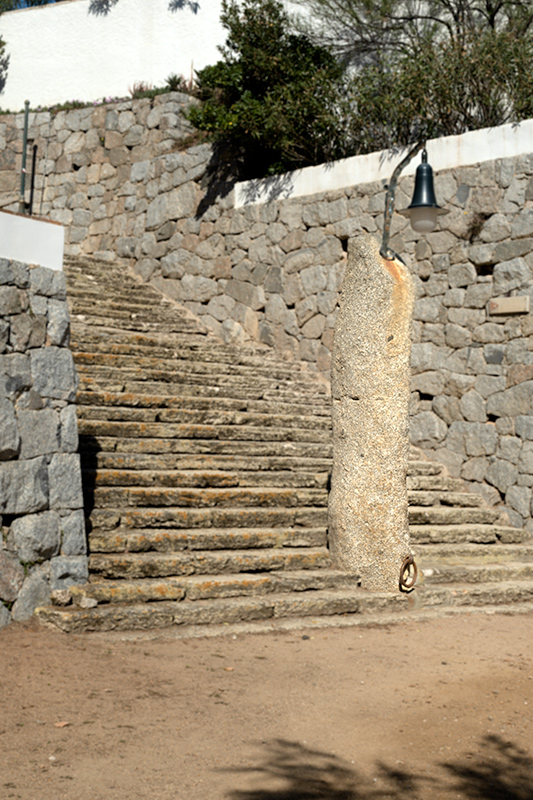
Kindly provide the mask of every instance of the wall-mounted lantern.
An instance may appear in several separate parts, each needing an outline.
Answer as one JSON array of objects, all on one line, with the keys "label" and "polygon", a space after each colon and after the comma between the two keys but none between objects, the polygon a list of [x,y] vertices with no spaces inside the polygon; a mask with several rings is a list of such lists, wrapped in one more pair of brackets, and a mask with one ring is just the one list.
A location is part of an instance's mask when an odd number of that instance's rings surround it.
[{"label": "wall-mounted lantern", "polygon": [[418,167],[416,171],[414,194],[410,206],[404,211],[399,211],[404,216],[408,216],[412,227],[416,232],[427,233],[435,229],[438,216],[449,213],[449,211],[440,207],[437,202],[434,189],[433,178],[433,171],[427,160],[427,152],[425,146],[425,139],[417,143],[395,169],[388,187],[385,203],[385,214],[383,236],[380,253],[383,258],[390,260],[400,257],[392,250],[388,246],[392,216],[394,210],[395,194],[400,172],[422,148],[422,162]]}]

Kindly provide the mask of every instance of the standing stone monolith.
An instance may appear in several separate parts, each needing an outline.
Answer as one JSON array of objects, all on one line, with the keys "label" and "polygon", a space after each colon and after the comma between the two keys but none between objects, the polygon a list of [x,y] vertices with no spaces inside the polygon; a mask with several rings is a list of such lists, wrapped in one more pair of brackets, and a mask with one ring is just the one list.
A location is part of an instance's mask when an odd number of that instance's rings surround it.
[{"label": "standing stone monolith", "polygon": [[334,333],[332,368],[333,468],[328,514],[331,556],[338,569],[360,574],[362,586],[373,591],[398,591],[401,565],[404,559],[410,555],[406,477],[409,448],[409,423],[411,324],[414,299],[413,281],[406,266],[398,260],[389,261],[381,257],[378,245],[372,236],[366,235],[350,241],[346,271]]}]

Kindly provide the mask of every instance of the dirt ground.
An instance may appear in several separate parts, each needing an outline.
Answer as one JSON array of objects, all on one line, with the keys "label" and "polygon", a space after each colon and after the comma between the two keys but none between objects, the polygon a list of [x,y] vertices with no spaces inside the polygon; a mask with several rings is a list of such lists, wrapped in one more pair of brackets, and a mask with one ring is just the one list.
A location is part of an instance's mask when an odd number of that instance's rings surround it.
[{"label": "dirt ground", "polygon": [[525,800],[533,799],[533,616],[470,616],[381,628],[309,629],[303,631],[184,640],[167,639],[126,641],[95,636],[74,636],[16,624],[0,631],[0,798],[31,800],[339,800],[386,798]]}]

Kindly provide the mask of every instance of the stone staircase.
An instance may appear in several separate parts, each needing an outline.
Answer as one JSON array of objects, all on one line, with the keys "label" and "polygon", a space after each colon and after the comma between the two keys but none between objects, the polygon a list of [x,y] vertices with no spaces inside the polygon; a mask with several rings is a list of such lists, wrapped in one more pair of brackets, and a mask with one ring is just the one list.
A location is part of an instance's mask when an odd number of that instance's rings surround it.
[{"label": "stone staircase", "polygon": [[250,624],[255,630],[310,625],[343,624],[404,619],[404,615],[460,612],[464,610],[533,610],[533,543],[528,533],[502,523],[501,509],[487,507],[479,496],[466,492],[461,481],[447,476],[441,465],[415,458],[408,466],[411,537],[421,573],[417,590],[411,594],[383,595],[364,592],[355,577],[332,568],[327,547],[327,502],[331,455],[331,430],[328,385],[303,365],[280,360],[268,347],[223,345],[191,314],[130,274],[124,265],[87,259],[67,259],[65,266],[71,310],[71,344],[80,377],[78,411],[90,558],[90,582],[72,589],[73,605],[38,609],[39,618],[66,631],[136,630],[173,627],[183,635],[211,634]]}]

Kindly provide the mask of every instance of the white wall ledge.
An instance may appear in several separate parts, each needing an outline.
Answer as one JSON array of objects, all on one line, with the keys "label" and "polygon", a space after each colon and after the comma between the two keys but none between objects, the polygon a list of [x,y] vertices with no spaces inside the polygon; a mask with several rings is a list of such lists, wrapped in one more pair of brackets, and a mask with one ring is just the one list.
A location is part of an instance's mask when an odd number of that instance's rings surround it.
[{"label": "white wall ledge", "polygon": [[[407,149],[396,152],[387,150],[354,157],[323,165],[314,166],[272,177],[238,183],[235,188],[235,207],[242,207],[251,204],[261,204],[281,199],[295,198],[388,179]],[[511,124],[469,132],[461,135],[427,140],[428,160],[435,172],[505,158],[533,153],[533,120],[529,119],[516,124]],[[420,161],[416,156],[401,175],[413,175]]]}]

